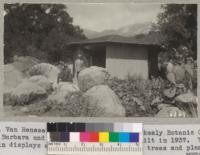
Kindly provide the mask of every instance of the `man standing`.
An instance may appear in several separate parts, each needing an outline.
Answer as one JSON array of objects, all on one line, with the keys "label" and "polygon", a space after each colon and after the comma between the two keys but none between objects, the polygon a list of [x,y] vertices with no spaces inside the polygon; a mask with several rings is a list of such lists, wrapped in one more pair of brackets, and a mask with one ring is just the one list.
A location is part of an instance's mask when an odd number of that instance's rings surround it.
[{"label": "man standing", "polygon": [[84,58],[81,54],[78,54],[75,60],[75,73],[77,80],[79,75],[79,74],[81,70],[82,70],[86,67],[85,63]]}]

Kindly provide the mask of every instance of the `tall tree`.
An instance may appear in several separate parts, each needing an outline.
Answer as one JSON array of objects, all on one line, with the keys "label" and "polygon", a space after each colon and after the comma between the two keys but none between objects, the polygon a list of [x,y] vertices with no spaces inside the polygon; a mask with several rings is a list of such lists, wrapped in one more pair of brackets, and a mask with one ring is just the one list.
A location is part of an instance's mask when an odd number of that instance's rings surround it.
[{"label": "tall tree", "polygon": [[78,26],[74,26],[72,17],[67,13],[67,9],[65,5],[59,4],[5,4],[4,7],[5,11],[4,26],[4,51],[5,63],[12,61],[12,56],[16,54],[19,55],[29,55],[33,53],[37,57],[47,57],[49,61],[58,61],[59,55],[63,52],[64,48],[63,47],[71,40],[75,40],[84,39],[85,37],[82,30]]},{"label": "tall tree", "polygon": [[172,49],[177,49],[178,53],[184,55],[184,50],[181,50],[180,47],[183,46],[187,47],[189,52],[189,55],[194,57],[195,59],[197,55],[197,5],[195,4],[168,4],[166,5],[162,5],[161,7],[163,10],[163,12],[159,14],[158,19],[158,28],[161,32],[166,38],[165,44],[168,51],[172,51],[170,54],[173,56],[174,53]]}]

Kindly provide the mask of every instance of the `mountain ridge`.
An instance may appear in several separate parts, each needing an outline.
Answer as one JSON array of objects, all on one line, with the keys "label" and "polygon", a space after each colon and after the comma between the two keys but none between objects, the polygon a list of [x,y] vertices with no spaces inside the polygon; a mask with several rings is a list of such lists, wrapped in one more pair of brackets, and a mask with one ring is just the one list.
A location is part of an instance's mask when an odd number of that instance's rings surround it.
[{"label": "mountain ridge", "polygon": [[99,37],[107,35],[118,35],[122,36],[129,37],[141,34],[147,34],[151,31],[153,23],[151,22],[144,22],[146,23],[141,23],[133,24],[121,27],[122,28],[114,29],[107,29],[100,32],[95,31],[87,29],[84,29],[84,33],[86,36],[86,37],[90,39]]}]

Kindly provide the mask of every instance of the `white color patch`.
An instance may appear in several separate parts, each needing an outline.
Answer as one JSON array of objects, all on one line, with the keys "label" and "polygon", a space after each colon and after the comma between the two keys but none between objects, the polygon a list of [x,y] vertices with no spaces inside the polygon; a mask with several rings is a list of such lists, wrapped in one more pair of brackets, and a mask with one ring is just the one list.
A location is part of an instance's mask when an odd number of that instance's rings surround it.
[{"label": "white color patch", "polygon": [[70,132],[70,142],[80,142],[80,133],[78,132]]}]

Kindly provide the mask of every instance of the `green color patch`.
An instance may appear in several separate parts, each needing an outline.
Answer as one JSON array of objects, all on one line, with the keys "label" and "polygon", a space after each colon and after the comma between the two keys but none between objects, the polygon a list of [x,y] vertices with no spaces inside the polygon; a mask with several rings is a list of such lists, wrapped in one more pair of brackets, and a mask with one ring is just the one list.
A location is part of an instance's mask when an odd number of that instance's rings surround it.
[{"label": "green color patch", "polygon": [[110,132],[109,135],[109,142],[119,142],[119,133],[117,132]]}]

